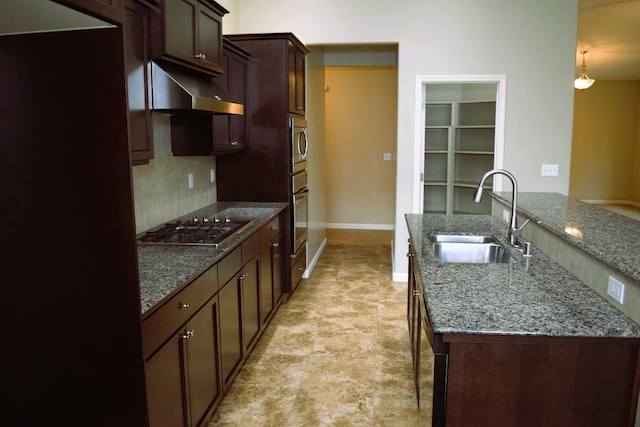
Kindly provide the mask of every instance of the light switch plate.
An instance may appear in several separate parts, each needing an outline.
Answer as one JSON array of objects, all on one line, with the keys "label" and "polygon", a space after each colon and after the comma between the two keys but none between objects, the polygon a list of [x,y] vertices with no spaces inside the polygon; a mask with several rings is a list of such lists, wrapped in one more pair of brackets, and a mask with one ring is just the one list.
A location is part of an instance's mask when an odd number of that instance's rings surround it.
[{"label": "light switch plate", "polygon": [[383,158],[384,161],[391,161],[392,159],[392,153],[384,153]]},{"label": "light switch plate", "polygon": [[194,185],[193,173],[189,173],[188,176],[188,188],[191,189],[195,186]]}]

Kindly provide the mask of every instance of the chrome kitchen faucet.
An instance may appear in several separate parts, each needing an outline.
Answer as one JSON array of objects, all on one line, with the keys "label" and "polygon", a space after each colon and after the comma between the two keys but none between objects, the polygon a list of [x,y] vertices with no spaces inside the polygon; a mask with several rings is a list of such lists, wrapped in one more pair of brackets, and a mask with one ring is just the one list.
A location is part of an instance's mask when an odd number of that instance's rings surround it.
[{"label": "chrome kitchen faucet", "polygon": [[530,255],[530,242],[525,241],[524,245],[520,245],[517,240],[521,233],[522,228],[529,222],[528,218],[521,227],[517,227],[517,200],[518,186],[517,181],[514,175],[506,170],[498,169],[494,169],[485,173],[480,182],[477,189],[474,192],[473,199],[475,203],[480,203],[485,182],[489,177],[495,174],[500,174],[504,175],[510,179],[513,188],[511,204],[511,210],[508,229],[507,232],[507,239],[511,245],[523,251],[526,257]]}]

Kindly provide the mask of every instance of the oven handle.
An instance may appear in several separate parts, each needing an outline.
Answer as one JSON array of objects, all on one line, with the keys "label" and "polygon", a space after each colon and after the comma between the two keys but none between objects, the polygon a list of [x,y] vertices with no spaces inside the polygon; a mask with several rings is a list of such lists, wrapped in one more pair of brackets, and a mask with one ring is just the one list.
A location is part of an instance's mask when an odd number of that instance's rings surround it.
[{"label": "oven handle", "polygon": [[309,197],[309,190],[306,188],[303,189],[293,194],[293,203],[295,204],[299,201],[300,201]]}]

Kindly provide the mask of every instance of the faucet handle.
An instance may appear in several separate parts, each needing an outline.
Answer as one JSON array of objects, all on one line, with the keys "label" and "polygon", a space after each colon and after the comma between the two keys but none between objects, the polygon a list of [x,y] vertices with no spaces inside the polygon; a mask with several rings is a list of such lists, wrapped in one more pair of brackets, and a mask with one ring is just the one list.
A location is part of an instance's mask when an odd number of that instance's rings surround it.
[{"label": "faucet handle", "polygon": [[518,226],[518,230],[522,230],[530,221],[530,219],[527,219],[519,228]]}]

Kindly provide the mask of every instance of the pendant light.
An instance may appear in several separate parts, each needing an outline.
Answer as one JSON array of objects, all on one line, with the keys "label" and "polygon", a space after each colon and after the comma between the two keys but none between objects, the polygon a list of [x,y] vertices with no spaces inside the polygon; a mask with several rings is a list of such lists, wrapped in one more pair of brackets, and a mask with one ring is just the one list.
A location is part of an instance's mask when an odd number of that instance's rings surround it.
[{"label": "pendant light", "polygon": [[581,75],[574,81],[574,86],[576,89],[583,90],[588,88],[592,86],[595,80],[588,77],[586,73],[586,65],[585,61],[584,56],[587,51],[581,51],[582,57]]}]

